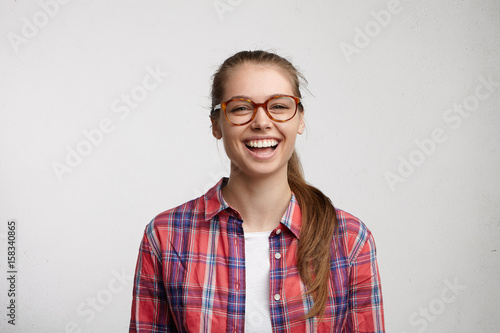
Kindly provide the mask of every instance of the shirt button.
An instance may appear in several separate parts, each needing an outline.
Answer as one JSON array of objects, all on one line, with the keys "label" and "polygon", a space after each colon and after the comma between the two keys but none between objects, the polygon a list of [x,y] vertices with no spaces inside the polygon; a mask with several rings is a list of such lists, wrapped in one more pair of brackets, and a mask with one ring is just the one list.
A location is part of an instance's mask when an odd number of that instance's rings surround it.
[{"label": "shirt button", "polygon": [[238,290],[240,289],[240,284],[241,283],[237,282],[235,284],[235,289]]},{"label": "shirt button", "polygon": [[281,258],[281,254],[280,253],[276,253],[275,256],[276,259],[280,259]]},{"label": "shirt button", "polygon": [[275,300],[278,301],[281,299],[280,295],[279,294],[275,294],[274,297]]},{"label": "shirt button", "polygon": [[276,233],[278,236],[281,232],[281,229],[278,228],[276,231]]}]

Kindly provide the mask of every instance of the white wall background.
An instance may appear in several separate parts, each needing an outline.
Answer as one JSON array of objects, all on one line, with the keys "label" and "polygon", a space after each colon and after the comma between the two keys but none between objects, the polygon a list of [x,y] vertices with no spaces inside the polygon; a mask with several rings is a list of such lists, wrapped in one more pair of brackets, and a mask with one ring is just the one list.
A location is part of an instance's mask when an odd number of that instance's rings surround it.
[{"label": "white wall background", "polygon": [[[499,326],[500,220],[500,1],[489,0],[407,1],[319,1],[290,0],[106,1],[65,0],[9,1],[0,3],[0,256],[1,332],[125,332],[128,328],[133,274],[143,228],[156,214],[199,195],[228,172],[223,149],[210,134],[208,115],[210,76],[227,56],[243,49],[270,49],[293,60],[309,81],[310,94],[306,94],[307,133],[297,143],[308,180],[328,194],[336,205],[363,219],[375,235],[383,287],[387,332],[496,332]],[[17,220],[17,273],[16,326],[7,325],[7,221]],[[149,69],[166,73],[150,92],[141,88]],[[98,128],[103,121],[108,132],[91,145],[83,132]],[[383,26],[372,16],[389,7],[394,11]],[[140,102],[127,109],[122,95],[133,94]],[[67,162],[70,149],[86,153],[80,162],[73,157]],[[342,50],[348,44],[358,49],[348,57]],[[58,177],[54,164],[67,165]],[[372,35],[362,39],[359,30]],[[438,142],[430,143],[436,130]],[[392,186],[385,178],[391,172]],[[425,143],[421,149],[414,140]]]}]

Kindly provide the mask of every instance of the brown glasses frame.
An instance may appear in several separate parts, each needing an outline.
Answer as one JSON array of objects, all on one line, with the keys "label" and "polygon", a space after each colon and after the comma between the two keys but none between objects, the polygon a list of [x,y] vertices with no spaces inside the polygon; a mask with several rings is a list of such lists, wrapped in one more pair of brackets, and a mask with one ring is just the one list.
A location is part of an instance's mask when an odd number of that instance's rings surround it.
[{"label": "brown glasses frame", "polygon": [[[221,108],[224,112],[225,117],[228,122],[234,125],[239,126],[245,125],[251,122],[255,118],[257,111],[258,107],[263,107],[264,111],[271,120],[282,123],[291,120],[295,116],[297,112],[298,106],[301,102],[300,98],[298,97],[287,95],[277,95],[270,98],[263,103],[256,103],[248,99],[243,98],[239,98],[231,99],[227,101],[217,105],[214,107],[214,111]],[[280,97],[288,97],[292,98],[295,102],[295,111],[293,115],[289,119],[285,120],[280,120],[276,119],[271,115],[267,109],[268,102],[274,99]],[[226,108],[227,104],[233,101],[239,101],[247,101],[251,103],[254,107],[254,111],[251,118],[247,122],[239,124],[234,123],[230,121],[227,115]]]}]

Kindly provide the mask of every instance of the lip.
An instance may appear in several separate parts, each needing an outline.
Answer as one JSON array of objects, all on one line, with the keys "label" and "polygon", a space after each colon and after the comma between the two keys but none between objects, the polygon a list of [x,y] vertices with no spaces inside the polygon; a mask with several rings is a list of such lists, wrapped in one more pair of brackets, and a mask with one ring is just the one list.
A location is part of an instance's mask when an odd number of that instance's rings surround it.
[{"label": "lip", "polygon": [[241,141],[243,142],[243,143],[254,140],[274,140],[278,141],[278,145],[281,141],[279,138],[270,136],[255,136],[253,137],[249,137]]},{"label": "lip", "polygon": [[[253,137],[249,137],[243,140],[242,142],[245,146],[246,151],[254,158],[258,160],[268,160],[273,158],[276,154],[280,146],[281,140],[278,138],[270,136],[255,136]],[[251,141],[253,140],[275,140],[279,143],[278,144],[275,149],[268,153],[259,153],[251,150],[246,146],[245,142]]]}]

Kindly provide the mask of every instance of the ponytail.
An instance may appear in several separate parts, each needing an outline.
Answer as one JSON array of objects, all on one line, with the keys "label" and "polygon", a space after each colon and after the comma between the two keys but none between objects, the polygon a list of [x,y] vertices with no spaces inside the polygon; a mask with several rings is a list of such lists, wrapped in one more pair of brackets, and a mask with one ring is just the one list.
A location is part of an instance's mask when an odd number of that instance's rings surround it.
[{"label": "ponytail", "polygon": [[[313,297],[314,305],[306,317],[310,318],[318,315],[322,318],[328,299],[328,283],[330,275],[331,247],[333,237],[337,223],[335,210],[329,199],[319,190],[305,182],[302,169],[298,156],[295,151],[288,162],[288,180],[290,188],[294,193],[300,207],[302,215],[302,224],[298,246],[297,263],[299,274],[309,293]],[[233,70],[246,63],[273,65],[282,70],[288,77],[295,96],[301,97],[299,86],[301,81],[307,83],[301,73],[286,59],[276,54],[260,50],[254,51],[241,51],[226,59],[213,76],[213,80],[211,93],[212,103],[210,116],[213,122],[219,118],[220,109],[215,109],[216,105],[222,102],[226,82]],[[304,112],[302,104],[298,104],[299,112]]]},{"label": "ponytail", "polygon": [[335,209],[329,198],[324,195],[321,191],[305,182],[301,165],[299,158],[296,152],[294,151],[288,163],[288,179],[289,185],[295,196],[301,209],[302,219],[302,223],[297,255],[298,259],[297,264],[300,276],[307,289],[308,293],[313,296],[314,304],[306,317],[310,318],[318,315],[322,318],[328,299],[328,282],[330,277],[331,249],[332,241],[337,223]]}]

